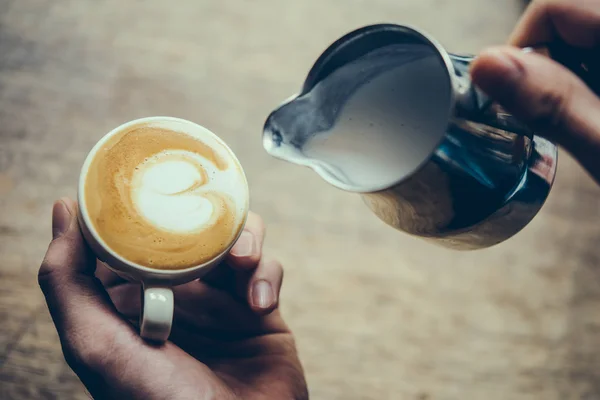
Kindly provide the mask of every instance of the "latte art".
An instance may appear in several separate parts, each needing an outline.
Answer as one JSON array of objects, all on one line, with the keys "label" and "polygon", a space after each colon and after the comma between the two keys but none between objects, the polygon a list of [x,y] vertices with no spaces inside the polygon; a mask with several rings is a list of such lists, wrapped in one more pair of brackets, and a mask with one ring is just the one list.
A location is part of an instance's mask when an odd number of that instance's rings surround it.
[{"label": "latte art", "polygon": [[85,202],[91,222],[97,234],[113,252],[127,260],[146,267],[160,269],[182,269],[203,264],[223,253],[237,236],[242,228],[248,201],[247,187],[241,167],[225,146],[214,138],[191,135],[180,130],[137,124],[110,138],[95,155],[90,165],[85,188]]},{"label": "latte art", "polygon": [[195,231],[209,228],[227,208],[222,192],[210,192],[209,176],[215,176],[217,172],[210,162],[193,153],[185,152],[170,152],[166,151],[157,154],[137,167],[133,175],[131,188],[133,196],[133,204],[137,212],[158,228],[182,233]]}]

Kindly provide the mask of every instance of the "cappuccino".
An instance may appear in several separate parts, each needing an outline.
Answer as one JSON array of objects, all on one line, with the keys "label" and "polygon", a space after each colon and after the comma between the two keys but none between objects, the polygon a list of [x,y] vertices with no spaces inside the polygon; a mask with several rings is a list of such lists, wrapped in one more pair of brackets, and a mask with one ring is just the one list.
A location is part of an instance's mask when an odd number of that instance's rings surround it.
[{"label": "cappuccino", "polygon": [[130,125],[100,141],[89,157],[83,192],[80,197],[87,214],[89,228],[106,249],[128,262],[147,268],[163,270],[179,270],[199,266],[210,262],[228,250],[237,238],[244,224],[248,208],[248,188],[242,168],[230,149],[212,133],[190,122],[173,118],[159,123],[146,122]]}]

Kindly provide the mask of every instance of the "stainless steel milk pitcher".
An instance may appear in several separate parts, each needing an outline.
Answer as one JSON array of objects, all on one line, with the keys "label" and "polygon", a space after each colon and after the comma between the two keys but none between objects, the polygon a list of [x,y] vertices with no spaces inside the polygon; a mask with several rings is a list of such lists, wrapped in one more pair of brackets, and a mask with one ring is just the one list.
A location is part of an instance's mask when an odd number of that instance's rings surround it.
[{"label": "stainless steel milk pitcher", "polygon": [[468,70],[473,57],[449,54],[439,43],[426,34],[407,26],[380,24],[358,29],[337,40],[321,55],[309,73],[301,91],[270,114],[264,126],[263,143],[268,153],[278,158],[312,168],[326,181],[341,189],[361,194],[368,207],[382,220],[396,229],[457,249],[477,249],[497,244],[513,236],[528,224],[541,208],[549,193],[556,173],[557,146],[536,135],[493,102],[489,101],[470,81]]}]

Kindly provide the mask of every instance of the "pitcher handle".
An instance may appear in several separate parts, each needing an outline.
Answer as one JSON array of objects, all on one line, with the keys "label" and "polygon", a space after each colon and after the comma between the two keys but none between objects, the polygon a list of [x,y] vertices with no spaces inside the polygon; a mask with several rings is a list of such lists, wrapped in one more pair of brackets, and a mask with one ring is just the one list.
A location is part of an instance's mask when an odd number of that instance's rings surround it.
[{"label": "pitcher handle", "polygon": [[471,81],[470,72],[470,67],[476,56],[472,55],[464,55],[450,54],[450,58],[454,67],[454,78],[456,94],[455,112],[454,114],[455,118],[469,121],[486,125],[502,131],[533,138],[533,131],[506,111],[497,103],[492,100]]},{"label": "pitcher handle", "polygon": [[[507,112],[471,82],[469,70],[475,56],[469,55],[450,54],[454,68],[457,96],[455,115],[459,118],[480,123],[505,131],[532,138],[534,132]],[[523,48],[522,52],[534,52],[548,57],[558,62],[570,70],[587,84],[596,94],[600,94],[600,77],[593,75],[587,66],[587,62],[581,52],[561,43],[553,43]]]}]

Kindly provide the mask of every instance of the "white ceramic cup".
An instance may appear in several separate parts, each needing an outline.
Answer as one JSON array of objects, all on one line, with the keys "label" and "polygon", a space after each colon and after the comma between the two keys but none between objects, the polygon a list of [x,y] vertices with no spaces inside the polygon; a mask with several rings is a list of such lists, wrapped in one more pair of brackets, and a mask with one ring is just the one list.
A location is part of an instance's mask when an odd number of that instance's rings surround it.
[{"label": "white ceramic cup", "polygon": [[117,274],[127,280],[141,282],[143,289],[142,308],[140,318],[140,335],[144,338],[152,341],[163,342],[167,340],[171,330],[174,307],[174,299],[172,287],[200,278],[222,261],[241,234],[243,229],[239,229],[238,236],[232,239],[227,249],[209,261],[197,266],[179,270],[163,270],[150,268],[128,261],[110,249],[98,234],[90,220],[86,207],[85,186],[89,167],[96,154],[110,138],[134,125],[147,124],[161,128],[181,131],[185,133],[198,134],[202,136],[210,136],[224,147],[229,152],[230,158],[238,165],[244,181],[246,197],[244,214],[240,224],[245,225],[249,207],[248,192],[248,185],[241,164],[229,147],[216,135],[202,126],[186,120],[170,117],[149,117],[128,122],[116,128],[107,134],[92,148],[85,161],[80,174],[78,195],[79,209],[78,215],[82,232],[88,244],[95,253],[98,259],[102,261]]}]

